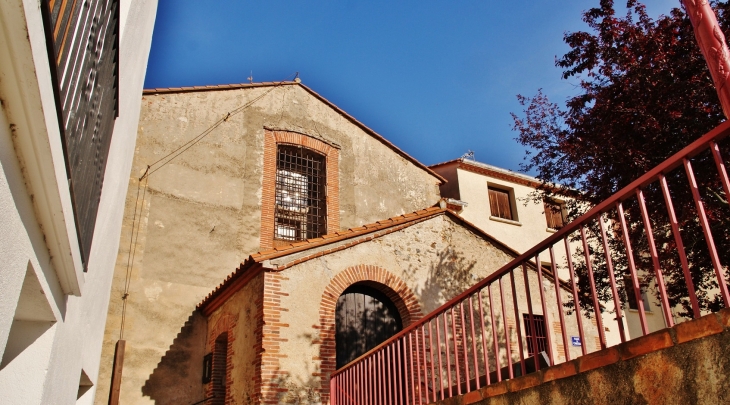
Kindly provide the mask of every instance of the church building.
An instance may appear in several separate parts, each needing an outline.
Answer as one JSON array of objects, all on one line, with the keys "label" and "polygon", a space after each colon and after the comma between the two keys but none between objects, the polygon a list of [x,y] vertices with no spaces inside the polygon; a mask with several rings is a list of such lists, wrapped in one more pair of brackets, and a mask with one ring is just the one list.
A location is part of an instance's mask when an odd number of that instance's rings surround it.
[{"label": "church building", "polygon": [[[439,190],[447,180],[297,80],[285,82],[145,90],[105,335],[100,382],[97,404],[106,403],[111,379],[115,344],[122,335],[127,345],[120,387],[121,404],[188,404],[329,403],[329,375],[512,260],[519,253],[449,209]],[[537,284],[534,268],[528,269],[513,295],[505,296],[497,321],[510,337],[523,312],[525,284]],[[549,273],[544,282],[546,294],[555,294],[554,280]],[[529,324],[544,337],[550,326]],[[545,348],[525,346],[525,355],[534,355]],[[570,289],[560,282],[567,299]],[[555,346],[556,354],[567,349]]]}]

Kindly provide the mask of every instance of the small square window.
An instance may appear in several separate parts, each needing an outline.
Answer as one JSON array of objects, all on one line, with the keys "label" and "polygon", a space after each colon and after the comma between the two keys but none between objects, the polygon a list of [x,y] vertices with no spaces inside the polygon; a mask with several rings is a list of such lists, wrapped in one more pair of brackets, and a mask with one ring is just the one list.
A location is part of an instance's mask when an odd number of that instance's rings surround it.
[{"label": "small square window", "polygon": [[563,204],[553,201],[544,201],[544,210],[546,218],[547,223],[547,227],[553,229],[561,229],[565,224],[565,219],[563,214],[564,208]]},{"label": "small square window", "polygon": [[515,220],[513,213],[511,201],[510,191],[492,188],[488,188],[491,216],[497,217],[509,220]]},{"label": "small square window", "polygon": [[[628,303],[630,309],[634,310],[638,310],[638,307],[635,294],[633,288],[633,284],[631,276],[624,276],[625,289]],[[645,311],[651,311],[648,296],[645,288],[641,285],[641,297]]]}]

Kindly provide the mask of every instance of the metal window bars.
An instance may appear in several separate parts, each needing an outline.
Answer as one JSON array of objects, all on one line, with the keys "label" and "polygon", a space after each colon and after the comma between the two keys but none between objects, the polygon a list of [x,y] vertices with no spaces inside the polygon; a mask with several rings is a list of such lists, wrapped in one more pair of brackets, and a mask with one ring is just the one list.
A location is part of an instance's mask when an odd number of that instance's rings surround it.
[{"label": "metal window bars", "polygon": [[[330,375],[330,404],[423,404],[462,394],[600,349],[607,347],[606,329],[617,331],[613,343],[624,342],[632,337],[625,325],[625,318],[626,294],[634,294],[641,336],[650,333],[640,285],[653,285],[652,294],[662,308],[655,316],[664,317],[662,327],[730,306],[730,294],[727,287],[727,267],[719,260],[730,244],[729,205],[730,183],[718,143],[730,135],[730,122],[724,122],[662,163],[484,279],[381,344]],[[545,340],[540,339],[534,319],[544,320]],[[566,255],[560,258],[553,250],[562,246]],[[676,211],[673,201],[686,201]],[[550,259],[548,264],[541,262],[540,257]],[[545,352],[533,353],[534,347]],[[374,390],[367,387],[389,387]]]},{"label": "metal window bars", "polygon": [[326,233],[326,180],[325,157],[315,152],[300,146],[295,145],[279,144],[277,148],[277,160],[275,205],[275,228],[274,239],[288,241],[299,241],[318,237]]}]

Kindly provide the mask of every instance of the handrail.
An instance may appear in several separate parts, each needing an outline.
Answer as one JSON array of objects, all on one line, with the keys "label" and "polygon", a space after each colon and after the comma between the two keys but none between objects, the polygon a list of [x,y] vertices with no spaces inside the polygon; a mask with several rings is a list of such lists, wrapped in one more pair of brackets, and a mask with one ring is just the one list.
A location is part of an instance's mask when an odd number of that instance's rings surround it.
[{"label": "handrail", "polygon": [[[720,296],[726,308],[730,306],[730,294],[725,282],[726,275],[713,240],[711,229],[699,191],[690,159],[709,150],[725,193],[730,196],[730,182],[717,143],[730,135],[730,121],[721,124],[533,247],[474,285],[382,343],[330,375],[331,403],[423,403],[424,397],[427,403],[472,390],[492,383],[492,375],[499,381],[514,377],[513,366],[506,367],[506,376],[501,371],[501,360],[511,364],[519,353],[519,371],[527,370],[526,357],[539,370],[536,351],[546,351],[552,365],[560,355],[569,361],[568,331],[580,336],[581,355],[587,354],[586,344],[589,331],[583,326],[590,324],[581,311],[569,241],[570,236],[582,240],[582,253],[596,317],[596,338],[603,349],[607,344],[600,307],[609,304],[599,302],[592,261],[604,259],[621,341],[628,339],[621,310],[623,300],[619,295],[612,256],[619,254],[609,245],[603,214],[613,210],[617,219],[613,229],[617,238],[621,236],[625,250],[626,268],[626,291],[634,298],[642,334],[649,333],[639,278],[652,272],[636,265],[632,248],[631,228],[627,222],[622,202],[635,197],[640,215],[634,216],[636,226],[643,226],[656,285],[666,325],[674,324],[643,188],[658,181],[669,216],[671,230],[676,242],[694,318],[701,314],[665,175],[683,166],[696,208],[696,222],[700,224],[706,241]],[[556,258],[553,247],[564,242],[569,280],[564,282],[558,275]],[[586,237],[586,226],[597,221],[595,234],[600,241],[592,251]],[[373,375],[394,389],[383,393],[373,391]],[[570,319],[564,313],[563,297],[574,306]],[[539,256],[549,251],[550,270],[545,269]],[[512,315],[517,331],[505,325]],[[515,332],[519,349],[511,348]],[[517,284],[515,275],[521,276],[524,286]],[[523,319],[525,323],[524,334],[519,325]],[[553,330],[563,338],[552,337]],[[544,282],[554,285],[553,292]],[[528,273],[529,266],[536,274]],[[516,298],[522,292],[526,297]]]},{"label": "handrail", "polygon": [[730,121],[726,121],[669,158],[575,220],[565,226],[544,240],[471,287],[442,305],[416,322],[405,328],[390,338],[331,374],[336,375],[344,371],[361,359],[406,335],[413,330],[431,320],[475,292],[482,289],[496,280],[502,277],[517,266],[524,262],[528,262],[531,267],[535,268],[535,263],[530,261],[538,253],[579,229],[582,224],[596,217],[619,202],[630,197],[635,189],[643,187],[659,176],[681,165],[684,158],[690,158],[703,151],[711,141],[717,142],[730,135]]}]

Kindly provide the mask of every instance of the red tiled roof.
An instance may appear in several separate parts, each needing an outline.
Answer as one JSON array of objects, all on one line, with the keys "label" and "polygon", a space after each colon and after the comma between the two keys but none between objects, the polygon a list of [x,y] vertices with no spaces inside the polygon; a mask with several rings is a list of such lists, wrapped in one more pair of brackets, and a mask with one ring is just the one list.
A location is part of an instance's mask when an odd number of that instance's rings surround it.
[{"label": "red tiled roof", "polygon": [[227,90],[249,88],[278,86],[283,85],[298,85],[313,96],[329,106],[355,125],[400,155],[439,180],[440,184],[447,183],[446,179],[396,146],[385,138],[359,121],[349,114],[328,100],[300,82],[292,81],[283,81],[281,82],[269,82],[249,83],[214,85],[184,87],[162,88],[147,89],[143,90],[143,95],[163,94],[202,91]]},{"label": "red tiled roof", "polygon": [[[222,304],[236,291],[263,270],[262,262],[351,239],[352,242],[305,256],[282,265],[273,265],[271,270],[280,271],[297,264],[341,250],[405,228],[439,215],[447,215],[452,219],[460,223],[473,232],[492,242],[498,247],[517,257],[519,253],[453,212],[449,210],[436,207],[430,207],[423,210],[401,215],[358,227],[340,231],[330,234],[253,254],[232,273],[197,305],[197,309],[208,315]],[[569,292],[568,284],[561,280],[561,286]],[[548,269],[547,277],[551,278],[550,271]]]},{"label": "red tiled roof", "polygon": [[236,270],[231,274],[196,307],[203,310],[220,295],[232,284],[247,273],[251,273],[250,269],[264,261],[273,259],[346,240],[364,236],[361,240],[356,240],[339,248],[317,253],[298,259],[291,263],[273,268],[279,271],[296,264],[339,250],[353,246],[373,238],[370,234],[379,232],[378,236],[393,232],[412,225],[426,219],[448,212],[449,211],[436,207],[432,207],[422,210],[386,219],[358,227],[340,231],[317,238],[310,239],[292,244],[253,254]]}]

